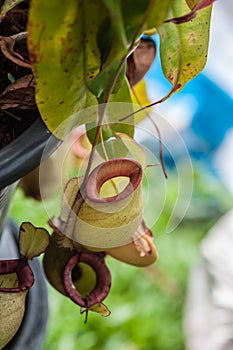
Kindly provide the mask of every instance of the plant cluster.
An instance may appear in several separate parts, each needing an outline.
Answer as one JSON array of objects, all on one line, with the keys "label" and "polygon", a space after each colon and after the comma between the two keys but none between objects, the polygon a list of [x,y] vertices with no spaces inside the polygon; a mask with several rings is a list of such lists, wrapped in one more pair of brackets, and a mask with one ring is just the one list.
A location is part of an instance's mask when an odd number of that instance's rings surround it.
[{"label": "plant cluster", "polygon": [[[67,296],[81,307],[81,313],[91,310],[106,316],[111,313],[103,302],[109,292],[111,284],[111,276],[104,257],[108,254],[121,261],[137,266],[148,266],[156,261],[157,255],[152,233],[143,218],[142,180],[144,171],[149,164],[141,147],[134,141],[134,126],[140,119],[148,117],[147,108],[162,102],[180,89],[203,69],[207,57],[211,8],[212,0],[150,0],[144,1],[84,0],[69,0],[65,2],[54,0],[30,0],[26,32],[9,37],[0,36],[0,45],[3,55],[14,62],[31,70],[30,75],[23,79],[23,84],[35,93],[35,102],[41,116],[48,128],[60,139],[65,139],[75,127],[85,124],[87,136],[91,144],[91,149],[84,162],[85,166],[80,176],[69,179],[64,188],[62,199],[60,215],[49,220],[53,233],[49,236],[45,229],[35,228],[29,223],[22,223],[20,231],[20,251],[24,257],[22,261],[26,264],[26,260],[45,251],[43,263],[46,275],[49,281],[58,291]],[[135,85],[142,79],[158,53],[150,35],[160,35],[160,53],[164,73],[171,84],[171,89],[165,97],[149,105],[142,107]],[[0,291],[5,295],[11,291],[16,297],[18,292],[22,292],[21,281],[17,266],[12,271],[10,261],[5,261],[0,264],[2,285]],[[27,38],[29,61],[14,51],[14,44],[22,35]],[[16,6],[20,6],[21,0],[5,0],[1,8],[0,17],[2,22]],[[22,88],[22,78],[12,82],[11,91]],[[11,286],[11,273],[15,273],[20,287]],[[0,302],[0,309],[3,316],[8,304]],[[160,147],[160,160],[165,176],[167,176],[162,159],[162,147]],[[159,132],[153,121],[154,130]],[[135,106],[133,99],[139,102]],[[11,334],[15,333],[15,327]]]}]

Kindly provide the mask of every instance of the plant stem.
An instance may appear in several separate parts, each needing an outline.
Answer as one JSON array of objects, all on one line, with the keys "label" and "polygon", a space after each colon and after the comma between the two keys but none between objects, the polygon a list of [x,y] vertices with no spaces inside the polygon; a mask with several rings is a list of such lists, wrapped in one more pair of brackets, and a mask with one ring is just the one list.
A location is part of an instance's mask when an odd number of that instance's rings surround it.
[{"label": "plant stem", "polygon": [[[172,94],[176,92],[176,91],[179,87],[179,80],[181,75],[182,69],[182,56],[181,45],[180,41],[178,41],[179,53],[179,61],[178,72],[174,83],[171,89],[164,97],[159,100],[145,106],[135,111],[120,119],[118,120],[121,122],[140,112],[144,111],[149,108],[161,103],[165,102]],[[176,25],[175,28],[177,28]]]},{"label": "plant stem", "polygon": [[[149,114],[147,110],[144,110],[144,112],[146,115],[146,116],[150,121],[153,125],[157,133],[159,142],[159,152],[160,162],[165,178],[169,177],[167,175],[167,174],[163,158],[163,147],[161,134],[159,128],[152,118]],[[137,102],[140,106],[142,109],[142,105],[138,97],[134,88],[135,87],[131,87],[132,91],[137,101]]]},{"label": "plant stem", "polygon": [[140,112],[144,111],[149,108],[166,101],[177,89],[177,85],[174,85],[170,91],[164,97],[157,101],[147,105],[125,116],[118,120],[121,122],[124,121],[134,115],[139,113]]},{"label": "plant stem", "polygon": [[98,124],[91,151],[88,163],[83,182],[81,187],[85,187],[87,178],[89,174],[91,166],[93,159],[95,148],[97,144],[100,134],[105,113],[106,112],[107,104],[108,103],[113,90],[119,75],[129,52],[131,52],[135,45],[136,40],[139,35],[141,34],[143,26],[146,20],[150,13],[152,5],[154,4],[154,0],[151,0],[144,17],[138,28],[137,32],[135,34],[131,44],[127,52],[123,58],[121,60],[115,73],[103,105],[99,105],[100,109]]},{"label": "plant stem", "polygon": [[126,58],[126,54],[121,60],[116,71],[109,90],[103,104],[99,105],[99,116],[98,123],[94,139],[92,144],[92,148],[90,154],[83,182],[81,186],[80,191],[84,186],[85,188],[86,183],[90,170],[94,155],[96,145],[97,145],[100,134],[106,110],[108,101],[109,101],[111,94],[113,90],[118,77],[123,66]]},{"label": "plant stem", "polygon": [[[73,202],[71,207],[71,211],[76,207],[76,216],[80,209],[82,204],[85,200],[85,188],[86,184],[90,171],[94,156],[95,148],[98,142],[107,106],[108,103],[115,85],[128,54],[131,52],[135,45],[136,40],[142,32],[143,27],[147,18],[150,14],[151,8],[154,4],[154,0],[150,0],[150,2],[144,17],[138,28],[136,32],[129,48],[124,56],[121,60],[117,68],[115,73],[103,104],[99,104],[99,117],[95,135],[92,145],[92,147],[89,158],[83,181]],[[72,230],[71,237],[74,237],[74,232],[75,228],[73,225]],[[69,225],[69,219],[72,215],[69,215],[67,221],[67,228]],[[78,201],[79,203],[78,208],[77,205]]]}]

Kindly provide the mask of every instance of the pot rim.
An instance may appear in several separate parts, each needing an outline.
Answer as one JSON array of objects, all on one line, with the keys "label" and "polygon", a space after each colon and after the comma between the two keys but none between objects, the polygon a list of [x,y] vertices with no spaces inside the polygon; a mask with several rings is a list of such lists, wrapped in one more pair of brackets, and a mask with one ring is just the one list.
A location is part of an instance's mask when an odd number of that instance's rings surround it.
[{"label": "pot rim", "polygon": [[[4,189],[7,186],[15,182],[40,165],[42,155],[43,153],[43,160],[47,159],[57,148],[62,142],[62,141],[55,137],[48,129],[40,117],[38,117],[30,127],[8,145],[0,150],[0,190]],[[50,138],[50,148],[46,147],[46,152],[44,152],[45,146]]]}]

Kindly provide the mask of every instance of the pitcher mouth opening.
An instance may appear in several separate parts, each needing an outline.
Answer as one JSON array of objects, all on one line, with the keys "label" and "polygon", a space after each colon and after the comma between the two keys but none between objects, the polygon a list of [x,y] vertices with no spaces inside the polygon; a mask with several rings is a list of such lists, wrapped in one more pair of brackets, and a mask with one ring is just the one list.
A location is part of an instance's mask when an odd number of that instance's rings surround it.
[{"label": "pitcher mouth opening", "polygon": [[[80,253],[72,256],[68,261],[64,269],[63,274],[63,282],[65,290],[68,296],[77,304],[82,307],[89,308],[94,305],[101,302],[105,299],[109,292],[111,285],[111,276],[109,271],[106,265],[105,266],[104,258],[96,254],[86,253]],[[94,271],[96,275],[96,282],[94,287],[87,296],[82,296],[75,286],[72,277],[72,272],[79,262],[85,263],[91,267]]]},{"label": "pitcher mouth opening", "polygon": [[8,286],[5,288],[1,288],[0,286],[0,292],[18,292],[25,291],[32,287],[32,286],[34,282],[34,276],[32,271],[27,261],[24,258],[22,259],[6,260],[0,261],[0,275],[12,274],[16,273],[18,281],[18,285],[12,287]]},{"label": "pitcher mouth opening", "polygon": [[[107,202],[119,201],[126,198],[134,192],[137,188],[141,182],[142,178],[142,169],[140,165],[137,161],[125,158],[117,158],[101,164],[95,168],[88,178],[86,189],[86,194],[88,199],[94,202],[98,202],[102,203]],[[108,197],[101,197],[100,192],[101,188],[105,182],[109,180],[118,177],[125,177],[129,178],[129,182],[127,186],[118,194],[114,196]]]}]

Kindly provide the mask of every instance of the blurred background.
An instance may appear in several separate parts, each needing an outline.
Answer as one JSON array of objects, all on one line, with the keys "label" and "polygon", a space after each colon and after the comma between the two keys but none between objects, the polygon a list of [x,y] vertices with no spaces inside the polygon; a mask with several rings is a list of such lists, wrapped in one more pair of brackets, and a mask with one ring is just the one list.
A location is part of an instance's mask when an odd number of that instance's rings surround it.
[{"label": "blurred background", "polygon": [[[228,281],[232,280],[230,268],[223,268],[231,264],[231,249],[223,248],[231,246],[231,214],[233,187],[233,164],[232,160],[233,148],[232,128],[233,124],[233,63],[232,37],[233,33],[233,0],[220,0],[215,2],[213,8],[209,54],[206,69],[180,92],[161,105],[156,107],[156,111],[176,130],[183,139],[192,160],[193,174],[193,189],[191,201],[185,216],[177,228],[170,234],[165,233],[171,207],[177,196],[177,162],[183,163],[183,151],[170,135],[166,135],[166,129],[162,128],[163,143],[167,146],[171,145],[176,162],[175,168],[170,154],[165,152],[165,161],[168,173],[168,179],[166,183],[166,197],[162,212],[152,228],[160,258],[155,265],[145,269],[139,269],[116,261],[108,257],[107,262],[112,274],[112,287],[106,303],[112,312],[111,316],[105,319],[94,313],[90,313],[88,322],[84,325],[84,319],[79,313],[79,308],[48,285],[50,311],[47,334],[43,350],[80,349],[113,350],[185,350],[228,350],[233,349],[233,317],[230,312],[233,299],[233,291]],[[48,219],[43,203],[25,197],[21,188],[15,194],[11,211],[12,218],[19,224],[23,221],[30,221],[37,226],[43,226]],[[158,55],[145,78],[148,99],[154,101],[164,96],[170,88],[162,73]],[[160,196],[154,175],[148,171],[147,181],[154,183],[152,205],[147,210],[148,217],[153,217]],[[153,139],[147,138],[137,135],[139,141],[153,151]],[[221,315],[215,312],[215,323],[207,324],[207,314],[212,315],[217,306],[221,311]],[[46,206],[56,213],[60,203],[48,200]],[[222,282],[226,292],[221,295],[222,304],[214,296],[222,287]],[[212,331],[220,329],[220,334],[213,344],[210,340]],[[216,261],[224,266],[218,270],[215,265]],[[221,249],[214,249],[217,235],[217,248],[221,241]],[[158,38],[154,37],[157,47],[159,44]],[[205,333],[201,328],[205,322]],[[228,212],[227,223],[224,214]],[[184,171],[182,180],[186,181]],[[224,276],[223,281],[217,277]],[[204,313],[197,312],[201,308]]]}]

